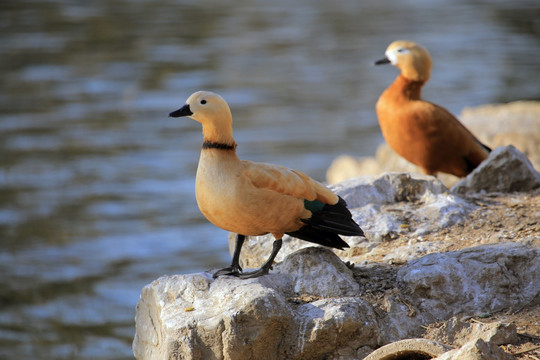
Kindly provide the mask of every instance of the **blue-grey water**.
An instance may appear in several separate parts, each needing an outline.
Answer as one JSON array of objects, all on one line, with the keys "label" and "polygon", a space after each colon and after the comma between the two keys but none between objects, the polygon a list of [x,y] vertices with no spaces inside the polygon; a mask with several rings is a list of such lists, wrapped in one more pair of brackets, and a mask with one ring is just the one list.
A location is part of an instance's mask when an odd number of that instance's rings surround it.
[{"label": "blue-grey water", "polygon": [[142,286],[164,274],[196,272],[229,264],[227,233],[208,224],[198,210],[194,195],[194,178],[202,139],[200,125],[186,118],[171,119],[166,114],[182,105],[191,92],[203,89],[220,92],[232,106],[239,155],[243,158],[295,167],[322,181],[333,158],[341,154],[371,155],[382,141],[374,111],[375,99],[397,74],[396,68],[369,65],[383,56],[386,46],[395,39],[412,39],[428,47],[434,59],[433,77],[424,90],[424,97],[459,113],[463,107],[487,103],[540,98],[540,3],[536,1],[467,1],[419,0],[393,1],[323,0],[221,1],[165,0],[8,0],[0,2],[0,359],[130,359],[135,307]]}]

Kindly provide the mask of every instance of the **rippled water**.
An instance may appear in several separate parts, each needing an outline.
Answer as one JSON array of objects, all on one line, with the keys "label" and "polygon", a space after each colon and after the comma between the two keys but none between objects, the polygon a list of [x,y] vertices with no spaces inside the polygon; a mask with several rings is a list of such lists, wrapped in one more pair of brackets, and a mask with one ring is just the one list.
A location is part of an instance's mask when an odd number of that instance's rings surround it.
[{"label": "rippled water", "polygon": [[383,56],[387,44],[396,39],[413,39],[428,47],[434,58],[434,74],[423,95],[457,113],[464,107],[485,103],[540,98],[540,4],[536,1],[325,1],[186,1],[148,0],[128,1],[10,0],[0,3],[0,226],[0,359],[131,359],[135,305],[142,287],[160,275],[200,271],[229,263],[226,233],[208,224],[197,210],[194,194],[194,176],[202,139],[199,125],[188,119],[169,119],[167,113],[178,108],[193,91],[205,89],[221,93],[232,106],[239,155],[247,159],[277,163],[297,168],[322,181],[331,159],[340,154],[371,155],[382,140],[373,108],[377,97],[398,73],[393,67],[372,67],[369,63]]}]

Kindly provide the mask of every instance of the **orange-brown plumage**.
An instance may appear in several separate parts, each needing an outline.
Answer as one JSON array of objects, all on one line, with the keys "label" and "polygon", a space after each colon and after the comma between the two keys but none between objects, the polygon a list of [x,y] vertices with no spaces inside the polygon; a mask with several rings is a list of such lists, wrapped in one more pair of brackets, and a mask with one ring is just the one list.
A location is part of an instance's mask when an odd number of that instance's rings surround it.
[{"label": "orange-brown plumage", "polygon": [[[308,241],[335,248],[342,249],[349,246],[338,235],[363,236],[363,231],[354,221],[345,201],[324,186],[301,172],[276,165],[240,160],[236,153],[236,144],[233,137],[231,112],[224,99],[212,92],[201,91],[192,94],[182,108],[169,115],[175,117],[188,116],[202,124],[204,141],[197,170],[196,181],[196,197],[200,210],[210,222],[221,228],[238,234],[231,266],[216,272],[214,276],[227,274],[245,278],[261,276],[267,273],[281,246],[283,234],[287,234]],[[261,235],[270,233],[276,238],[270,258],[260,269],[250,273],[242,273],[238,262],[241,248],[246,235]]]},{"label": "orange-brown plumage", "polygon": [[448,173],[460,177],[466,176],[488,156],[490,149],[481,143],[445,108],[421,99],[421,87],[429,80],[431,67],[431,59],[429,53],[418,44],[407,41],[396,41],[391,44],[386,51],[386,58],[375,64],[391,63],[400,69],[401,73],[389,87],[381,95],[376,105],[377,115],[383,136],[392,149],[407,160],[416,165],[421,167],[426,174],[434,175],[438,172]]}]

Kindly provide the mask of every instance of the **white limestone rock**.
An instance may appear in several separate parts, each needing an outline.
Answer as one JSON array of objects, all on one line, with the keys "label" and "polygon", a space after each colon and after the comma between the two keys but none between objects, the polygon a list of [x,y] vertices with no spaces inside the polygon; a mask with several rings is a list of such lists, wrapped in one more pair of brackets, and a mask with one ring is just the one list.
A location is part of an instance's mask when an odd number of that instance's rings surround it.
[{"label": "white limestone rock", "polygon": [[465,359],[470,360],[515,360],[516,358],[503,350],[495,344],[486,342],[479,338],[467,343],[459,349],[449,351],[433,359],[434,360],[461,360]]},{"label": "white limestone rock", "polygon": [[379,326],[375,312],[367,302],[358,297],[331,297],[300,305],[297,309],[296,323],[298,327],[298,333],[294,335],[298,342],[295,347],[296,357],[288,357],[292,359],[306,359],[329,358],[338,354],[355,354],[359,348],[366,346],[375,347],[378,343]]},{"label": "white limestone rock", "polygon": [[[226,276],[214,280],[209,273],[187,275],[165,276],[144,287],[137,306],[136,321],[136,334],[133,344],[135,358],[148,360],[159,359],[302,359],[307,354],[331,354],[339,348],[341,352],[353,352],[362,346],[377,346],[378,327],[375,314],[369,303],[352,295],[359,290],[351,272],[332,252],[319,248],[308,248],[300,254],[294,254],[285,260],[275,273],[254,279],[244,280]],[[306,297],[313,302],[302,301]]]},{"label": "white limestone rock", "polygon": [[281,334],[291,324],[294,314],[282,294],[283,288],[289,286],[286,276],[272,275],[245,281],[225,276],[214,281],[209,273],[167,276],[158,279],[144,288],[137,306],[136,321],[136,334],[133,346],[136,359],[210,359],[214,358],[237,359],[253,358],[253,353],[265,353],[268,359],[279,359],[284,357],[279,346]]},{"label": "white limestone rock", "polygon": [[[162,277],[144,288],[137,306],[136,321],[136,335],[132,346],[137,359],[306,359],[319,358],[336,359],[353,358],[361,353],[400,339],[417,337],[423,334],[423,325],[447,319],[456,314],[470,315],[522,307],[540,299],[540,250],[512,243],[477,247],[449,253],[431,254],[410,262],[398,271],[396,288],[399,292],[386,294],[382,305],[374,306],[367,302],[359,291],[350,270],[331,252],[323,248],[310,247],[288,257],[268,275],[254,279],[243,280],[227,276],[214,279],[208,273]],[[493,344],[508,341],[512,333],[505,335],[498,329],[484,329],[475,333]],[[476,343],[471,351],[476,350],[483,343]]]},{"label": "white limestone rock", "polygon": [[515,323],[506,324],[499,322],[490,323],[470,322],[462,321],[457,317],[453,317],[438,327],[429,330],[425,337],[432,339],[436,339],[446,344],[459,347],[465,345],[466,343],[479,338],[486,342],[498,345],[517,344],[519,340]]},{"label": "white limestone rock", "polygon": [[533,190],[540,187],[540,173],[536,171],[531,163],[524,154],[511,145],[500,147],[492,151],[487,159],[482,162],[478,167],[465,178],[461,180],[451,188],[451,192],[457,194],[502,192],[500,193],[523,192]]},{"label": "white limestone rock", "polygon": [[518,308],[540,297],[540,249],[533,249],[519,244],[507,243],[494,245],[485,245],[453,252],[429,254],[419,259],[413,260],[399,270],[397,278],[401,288],[413,300],[420,312],[427,312],[437,320],[444,320],[461,313],[472,314],[490,313],[505,309]]},{"label": "white limestone rock", "polygon": [[352,272],[336,255],[326,248],[318,247],[310,247],[298,251],[288,256],[285,261],[275,266],[276,272],[287,274],[294,285],[294,292],[300,294],[319,297],[358,296],[359,286],[355,280]]},{"label": "white limestone rock", "polygon": [[461,198],[450,193],[442,183],[433,177],[403,173],[387,173],[373,180],[364,177],[353,179],[335,185],[331,188],[339,195],[344,198],[352,212],[354,218],[366,233],[366,237],[371,241],[382,241],[392,239],[405,228],[414,236],[419,236],[434,232],[463,221],[475,206]]}]

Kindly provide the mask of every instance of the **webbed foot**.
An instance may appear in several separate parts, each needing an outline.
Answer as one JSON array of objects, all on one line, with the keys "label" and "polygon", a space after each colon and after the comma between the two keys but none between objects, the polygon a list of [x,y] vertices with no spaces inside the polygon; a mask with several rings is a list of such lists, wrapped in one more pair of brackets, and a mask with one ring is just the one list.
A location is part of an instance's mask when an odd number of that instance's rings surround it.
[{"label": "webbed foot", "polygon": [[237,245],[233,257],[233,261],[231,266],[225,268],[220,270],[213,274],[214,279],[220,276],[224,275],[228,275],[237,277],[243,279],[256,278],[268,274],[270,269],[272,269],[273,262],[282,245],[282,240],[280,239],[274,241],[272,251],[268,259],[259,269],[252,271],[243,273],[238,261],[240,252],[239,248],[240,249],[245,237],[246,236],[240,235],[237,238]]},{"label": "webbed foot", "polygon": [[213,278],[215,279],[220,276],[227,275],[235,276],[239,277],[242,273],[242,268],[238,265],[233,264],[225,268],[221,269],[217,271],[213,274]]},{"label": "webbed foot", "polygon": [[236,276],[242,279],[246,279],[255,278],[268,274],[270,269],[272,269],[271,265],[270,267],[262,267],[256,270],[242,273],[234,276]]}]

